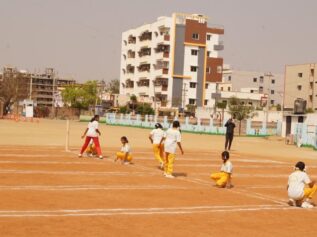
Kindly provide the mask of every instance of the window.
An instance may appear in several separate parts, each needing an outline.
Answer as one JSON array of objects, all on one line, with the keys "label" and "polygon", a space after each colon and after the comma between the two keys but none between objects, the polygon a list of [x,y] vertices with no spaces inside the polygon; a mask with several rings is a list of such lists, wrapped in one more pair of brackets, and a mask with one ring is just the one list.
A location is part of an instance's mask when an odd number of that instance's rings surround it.
[{"label": "window", "polygon": [[191,55],[197,56],[198,54],[198,50],[192,49],[191,51]]},{"label": "window", "polygon": [[231,87],[228,87],[228,91],[231,91]]},{"label": "window", "polygon": [[193,39],[198,40],[199,40],[199,34],[197,33],[193,33],[192,36]]},{"label": "window", "polygon": [[254,93],[254,90],[250,90],[250,93]]},{"label": "window", "polygon": [[192,82],[190,82],[190,88],[196,88],[196,83]]},{"label": "window", "polygon": [[228,76],[228,81],[231,81],[231,76]]},{"label": "window", "polygon": [[298,77],[302,78],[303,77],[303,73],[298,73]]},{"label": "window", "polygon": [[275,79],[272,79],[271,82],[273,84],[275,84]]},{"label": "window", "polygon": [[212,52],[208,51],[207,52],[207,57],[210,57],[210,53]]},{"label": "window", "polygon": [[222,72],[222,66],[217,66],[217,73],[221,74]]},{"label": "window", "polygon": [[208,89],[209,84],[206,83],[205,85],[205,89]]},{"label": "window", "polygon": [[248,103],[251,107],[253,104],[252,102],[248,102]]},{"label": "window", "polygon": [[271,105],[274,105],[274,102],[276,101],[272,100],[270,102]]},{"label": "window", "polygon": [[271,90],[271,94],[274,94],[276,92],[273,90]]},{"label": "window", "polygon": [[264,81],[264,77],[262,76],[260,76],[260,83],[263,83]]},{"label": "window", "polygon": [[257,78],[253,78],[253,82],[257,82]]},{"label": "window", "polygon": [[206,99],[205,98],[204,103],[205,106],[208,105],[208,100]]},{"label": "window", "polygon": [[210,74],[211,72],[211,68],[209,67],[206,68],[206,73]]},{"label": "window", "polygon": [[302,88],[302,86],[300,85],[298,85],[297,88],[300,92]]},{"label": "window", "polygon": [[223,91],[223,87],[221,87],[220,90]]},{"label": "window", "polygon": [[207,34],[207,40],[210,41],[211,39],[211,35]]},{"label": "window", "polygon": [[191,72],[197,72],[197,68],[199,67],[195,66],[191,66],[191,69],[190,67]]},{"label": "window", "polygon": [[189,99],[189,104],[191,105],[195,105],[195,101],[197,100],[194,99]]}]

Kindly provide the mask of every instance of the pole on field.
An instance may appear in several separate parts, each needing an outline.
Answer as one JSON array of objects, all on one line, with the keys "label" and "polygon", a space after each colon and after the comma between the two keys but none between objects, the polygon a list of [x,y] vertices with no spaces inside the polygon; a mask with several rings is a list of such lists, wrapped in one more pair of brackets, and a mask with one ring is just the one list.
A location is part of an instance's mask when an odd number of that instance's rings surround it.
[{"label": "pole on field", "polygon": [[66,120],[66,138],[65,147],[65,151],[67,152],[71,151],[69,149],[69,126],[70,128],[69,124],[69,120]]}]

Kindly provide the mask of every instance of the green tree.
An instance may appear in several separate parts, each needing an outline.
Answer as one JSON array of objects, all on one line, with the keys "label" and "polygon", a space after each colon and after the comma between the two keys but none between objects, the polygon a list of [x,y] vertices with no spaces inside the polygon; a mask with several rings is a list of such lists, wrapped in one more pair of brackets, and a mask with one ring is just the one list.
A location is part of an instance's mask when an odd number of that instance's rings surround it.
[{"label": "green tree", "polygon": [[146,115],[154,115],[154,111],[151,106],[150,104],[144,103],[145,104],[138,103],[136,108],[136,112],[137,114]]},{"label": "green tree", "polygon": [[235,97],[231,97],[229,101],[229,112],[233,118],[239,121],[239,136],[241,133],[241,121],[246,119],[254,117],[256,114],[254,111],[254,107],[250,105],[242,103],[242,101]]},{"label": "green tree", "polygon": [[97,82],[95,81],[89,81],[80,86],[76,85],[72,85],[68,87],[64,90],[62,92],[62,97],[64,102],[68,105],[73,108],[84,109],[88,109],[90,105],[91,106],[95,105],[96,102],[98,98],[97,94]]},{"label": "green tree", "polygon": [[134,111],[136,107],[137,103],[137,99],[136,94],[135,96],[134,94],[130,96],[130,102],[132,106],[132,110]]}]

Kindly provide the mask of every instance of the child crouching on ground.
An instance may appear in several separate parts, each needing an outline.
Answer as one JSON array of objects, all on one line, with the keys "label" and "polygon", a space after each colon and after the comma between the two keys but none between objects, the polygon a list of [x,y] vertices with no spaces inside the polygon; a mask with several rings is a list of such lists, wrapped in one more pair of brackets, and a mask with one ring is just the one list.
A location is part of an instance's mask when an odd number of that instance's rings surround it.
[{"label": "child crouching on ground", "polygon": [[315,181],[311,181],[311,180],[305,171],[305,163],[300,161],[296,163],[295,167],[295,171],[289,176],[287,189],[288,191],[289,202],[287,203],[291,206],[298,206],[304,208],[311,208],[315,206],[315,205],[312,201],[312,199],[317,190],[317,186],[315,183]]},{"label": "child crouching on ground", "polygon": [[122,164],[131,164],[132,159],[131,152],[129,144],[127,137],[123,136],[122,138],[121,136],[121,140],[122,146],[120,152],[118,152],[116,153],[116,157],[115,162],[119,159],[121,160]]},{"label": "child crouching on ground", "polygon": [[89,157],[92,157],[97,156],[97,150],[95,144],[94,145],[93,140],[90,140],[90,142],[85,152],[87,153],[85,154]]},{"label": "child crouching on ground", "polygon": [[225,151],[223,153],[222,151],[222,156],[223,164],[222,164],[220,172],[211,174],[211,179],[212,179],[216,182],[216,186],[220,188],[226,188],[224,187],[230,188],[232,187],[231,182],[231,177],[233,168],[232,164],[229,160],[229,152]]}]

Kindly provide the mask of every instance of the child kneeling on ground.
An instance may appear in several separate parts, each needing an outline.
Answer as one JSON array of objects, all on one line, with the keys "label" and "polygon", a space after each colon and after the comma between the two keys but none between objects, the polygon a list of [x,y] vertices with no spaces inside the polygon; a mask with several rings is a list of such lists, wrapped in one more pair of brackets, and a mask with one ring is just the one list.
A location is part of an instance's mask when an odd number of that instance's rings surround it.
[{"label": "child kneeling on ground", "polygon": [[116,153],[116,157],[115,162],[119,159],[121,160],[122,164],[131,164],[132,158],[131,152],[129,144],[127,137],[123,136],[122,138],[121,136],[121,140],[122,146],[120,152],[118,152]]},{"label": "child kneeling on ground", "polygon": [[228,151],[224,151],[223,153],[222,151],[222,157],[223,163],[221,167],[220,172],[211,174],[211,179],[212,179],[216,182],[216,186],[220,188],[226,188],[224,187],[230,188],[232,187],[231,182],[231,177],[233,168],[232,164],[229,160],[229,153]]},{"label": "child kneeling on ground", "polygon": [[304,208],[311,208],[316,205],[312,202],[312,199],[317,190],[317,186],[315,183],[315,181],[311,181],[309,177],[305,171],[305,163],[300,161],[296,163],[295,167],[295,171],[289,176],[287,189],[288,191],[288,195],[289,199],[288,204],[291,206],[296,206]]}]

